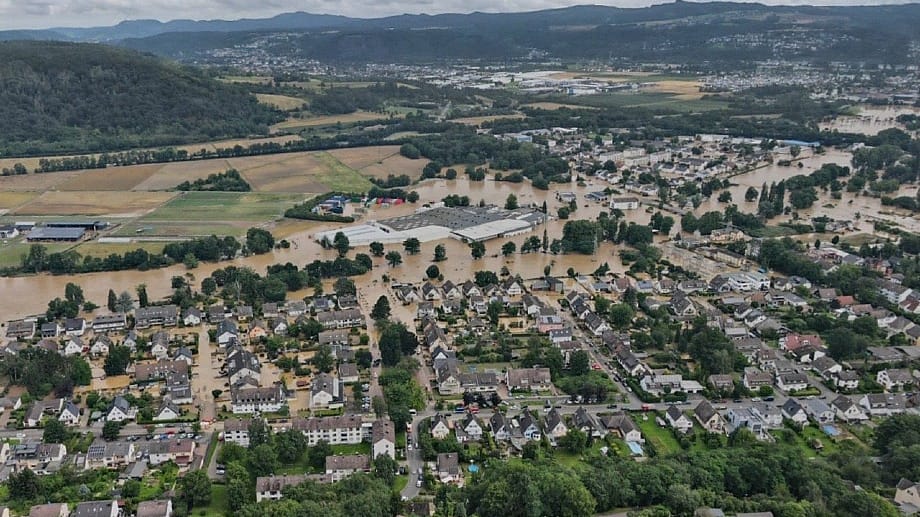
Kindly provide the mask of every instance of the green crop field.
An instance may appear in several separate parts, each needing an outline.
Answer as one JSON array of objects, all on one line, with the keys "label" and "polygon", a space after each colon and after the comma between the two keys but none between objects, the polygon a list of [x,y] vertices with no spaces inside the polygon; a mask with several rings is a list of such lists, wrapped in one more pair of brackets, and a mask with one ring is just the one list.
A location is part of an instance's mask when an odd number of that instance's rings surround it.
[{"label": "green crop field", "polygon": [[303,195],[297,194],[271,193],[200,192],[188,192],[178,196],[142,219],[141,223],[178,221],[194,223],[249,222],[262,222],[280,217],[287,208],[303,199]]}]

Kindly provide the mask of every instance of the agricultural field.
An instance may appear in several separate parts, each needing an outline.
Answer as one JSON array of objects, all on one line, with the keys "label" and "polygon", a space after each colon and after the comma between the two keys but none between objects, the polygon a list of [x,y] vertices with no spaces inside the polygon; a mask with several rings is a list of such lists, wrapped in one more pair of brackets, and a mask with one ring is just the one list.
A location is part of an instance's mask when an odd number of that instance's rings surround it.
[{"label": "agricultural field", "polygon": [[144,249],[151,253],[161,253],[166,242],[120,242],[116,243],[92,241],[86,241],[78,245],[73,249],[83,256],[88,256],[104,258],[111,254],[117,254],[122,255],[127,252],[139,249]]},{"label": "agricultural field", "polygon": [[[148,164],[144,165],[129,166],[99,169],[87,169],[56,186],[56,190],[67,191],[127,191],[134,190],[140,184],[144,182],[163,168],[165,164]],[[59,174],[57,173],[45,173],[49,174]]]},{"label": "agricultural field", "polygon": [[304,200],[307,196],[299,194],[251,193],[223,192],[186,192],[178,195],[151,213],[141,219],[141,222],[160,222],[214,223],[239,222],[258,223],[280,217],[287,208],[296,203]]},{"label": "agricultural field", "polygon": [[332,155],[342,163],[347,166],[354,169],[359,170],[380,162],[394,155],[398,155],[400,146],[396,145],[385,146],[363,147],[329,150],[328,154]]},{"label": "agricultural field", "polygon": [[10,212],[17,215],[56,216],[75,215],[119,217],[138,217],[161,206],[175,196],[175,193],[157,192],[120,192],[116,195],[107,191],[86,191],[74,192],[46,191],[31,201]]},{"label": "agricultural field", "polygon": [[273,132],[277,132],[287,130],[294,130],[302,128],[317,127],[339,124],[348,124],[384,119],[389,116],[385,114],[363,111],[357,111],[349,114],[333,115],[327,115],[302,118],[292,118],[274,125],[271,128]]},{"label": "agricultural field", "polygon": [[[0,241],[0,268],[7,267],[13,267],[20,266],[22,256],[28,254],[31,244],[22,239],[5,244]],[[71,244],[48,243],[44,243],[49,253],[61,252],[72,246]]]},{"label": "agricultural field", "polygon": [[0,192],[21,191],[35,191],[40,192],[51,189],[73,177],[79,175],[81,171],[66,171],[53,173],[0,176]]},{"label": "agricultural field", "polygon": [[466,117],[453,119],[450,121],[467,125],[478,126],[483,123],[496,120],[509,119],[521,119],[526,118],[524,115],[507,114],[509,115],[492,115],[473,117]]},{"label": "agricultural field", "polygon": [[0,191],[0,209],[11,209],[19,206],[29,201],[38,195],[36,192],[10,191]]},{"label": "agricultural field", "polygon": [[684,98],[677,94],[649,91],[637,93],[614,93],[586,95],[575,98],[569,101],[580,105],[604,108],[631,108],[638,107],[683,112],[695,112],[721,109],[726,107],[726,103],[722,101],[697,98],[696,99]]},{"label": "agricultural field", "polygon": [[391,146],[379,146],[332,150],[328,152],[345,165],[360,172],[363,176],[384,179],[390,175],[396,176],[405,174],[414,180],[419,178],[423,169],[430,160],[424,159],[412,160],[399,155],[399,146],[393,145]]},{"label": "agricultural field", "polygon": [[306,104],[306,100],[300,98],[282,95],[266,94],[255,94],[259,102],[265,104],[272,106],[284,111],[301,109]]},{"label": "agricultural field", "polygon": [[535,102],[533,103],[524,104],[523,107],[538,109],[549,110],[551,111],[565,108],[576,109],[596,109],[591,107],[582,106],[575,104],[552,102]]}]

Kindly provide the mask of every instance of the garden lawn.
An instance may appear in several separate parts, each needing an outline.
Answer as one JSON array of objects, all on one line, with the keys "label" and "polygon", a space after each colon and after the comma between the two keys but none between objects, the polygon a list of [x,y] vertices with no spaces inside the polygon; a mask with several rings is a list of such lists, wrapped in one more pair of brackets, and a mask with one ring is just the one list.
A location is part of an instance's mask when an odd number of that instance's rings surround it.
[{"label": "garden lawn", "polygon": [[666,456],[680,451],[681,447],[669,428],[658,426],[655,421],[656,413],[648,413],[648,420],[643,420],[640,415],[634,415],[634,419],[647,443],[651,444],[659,455]]}]

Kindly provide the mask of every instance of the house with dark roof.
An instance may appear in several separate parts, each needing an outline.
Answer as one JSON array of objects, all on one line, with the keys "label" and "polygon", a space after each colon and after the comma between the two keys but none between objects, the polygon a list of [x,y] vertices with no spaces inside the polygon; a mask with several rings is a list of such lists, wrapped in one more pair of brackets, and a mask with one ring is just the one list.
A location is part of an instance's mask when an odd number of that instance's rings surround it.
[{"label": "house with dark roof", "polygon": [[725,431],[725,422],[722,417],[708,401],[704,400],[698,404],[694,410],[694,417],[705,430],[711,433],[723,434]]},{"label": "house with dark roof", "polygon": [[383,454],[387,455],[395,459],[395,431],[393,422],[387,419],[379,419],[373,422],[371,433],[372,456],[375,458]]}]

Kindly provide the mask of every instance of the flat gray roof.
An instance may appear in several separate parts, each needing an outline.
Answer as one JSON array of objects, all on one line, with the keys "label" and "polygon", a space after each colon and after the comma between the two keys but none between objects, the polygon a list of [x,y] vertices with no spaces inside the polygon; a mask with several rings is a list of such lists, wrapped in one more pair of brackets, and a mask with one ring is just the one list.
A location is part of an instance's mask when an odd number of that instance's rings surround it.
[{"label": "flat gray roof", "polygon": [[86,230],[81,227],[38,227],[30,231],[27,237],[28,240],[79,240],[85,234]]}]

